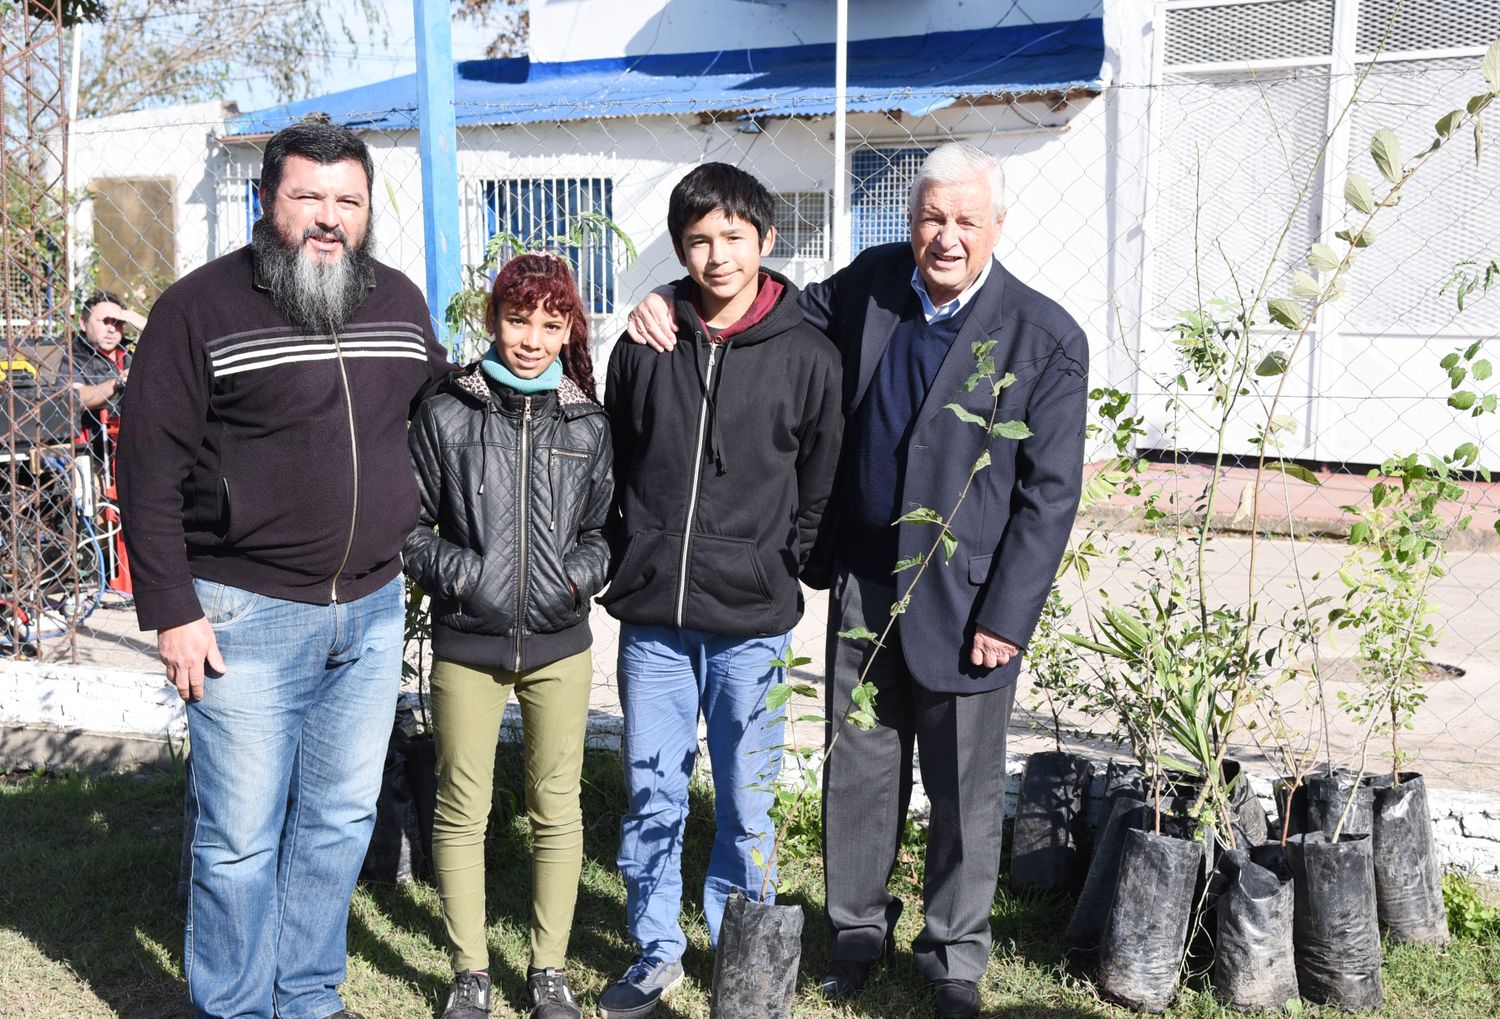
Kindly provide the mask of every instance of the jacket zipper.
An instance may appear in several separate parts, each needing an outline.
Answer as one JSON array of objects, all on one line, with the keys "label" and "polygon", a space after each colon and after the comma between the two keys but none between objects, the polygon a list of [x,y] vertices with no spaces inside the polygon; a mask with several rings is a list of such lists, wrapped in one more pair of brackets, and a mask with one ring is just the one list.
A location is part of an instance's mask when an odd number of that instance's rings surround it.
[{"label": "jacket zipper", "polygon": [[521,436],[519,511],[519,571],[517,620],[513,672],[519,673],[521,669],[522,641],[525,628],[525,609],[527,566],[527,544],[530,462],[529,457],[532,410],[532,396],[526,396],[524,402]]},{"label": "jacket zipper", "polygon": [[[693,521],[695,516],[703,468],[702,457],[706,434],[707,412],[718,348],[718,344],[711,344],[705,377],[703,401],[701,405],[694,461],[693,480],[685,519],[675,616],[675,626],[683,627],[687,574]],[[695,341],[701,341],[701,334],[695,334]]]},{"label": "jacket zipper", "polygon": [[359,493],[359,463],[354,415],[352,405],[352,395],[342,354],[341,343],[337,330],[330,330],[335,347],[337,360],[344,393],[349,428],[351,459],[353,475],[353,495],[351,509],[349,531],[343,558],[333,577],[331,588],[331,603],[338,604],[338,580],[347,564],[351,554],[356,531]]}]

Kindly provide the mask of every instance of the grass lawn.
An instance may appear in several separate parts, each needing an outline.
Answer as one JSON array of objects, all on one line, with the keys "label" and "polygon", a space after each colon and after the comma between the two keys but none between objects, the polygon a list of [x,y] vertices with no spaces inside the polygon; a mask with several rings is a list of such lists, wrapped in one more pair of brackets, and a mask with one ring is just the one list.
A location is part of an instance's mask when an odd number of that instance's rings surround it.
[{"label": "grass lawn", "polygon": [[[136,1019],[187,1016],[182,983],[180,913],[175,899],[182,790],[180,776],[154,773],[92,778],[81,776],[0,778],[0,1016],[34,1019],[118,1016]],[[449,981],[436,894],[430,886],[418,884],[401,887],[364,887],[356,894],[351,915],[346,1003],[373,1019],[421,1019],[434,1015]],[[983,988],[987,1016],[1061,1018],[1129,1015],[1098,1001],[1086,976],[1063,967],[1057,941],[1070,907],[1061,899],[1010,896],[1003,884],[991,914],[996,946]],[[611,755],[591,753],[585,769],[586,861],[571,949],[570,977],[588,1016],[599,993],[627,966],[632,952],[623,931],[623,886],[613,867],[622,792],[619,764]],[[507,1005],[496,1016],[518,1011],[523,1000],[530,876],[527,827],[520,813],[519,755],[504,747],[489,849],[489,906],[492,971]],[[1403,947],[1389,952],[1385,970],[1388,1016],[1428,1019],[1500,1016],[1500,943],[1457,942],[1445,952]],[[783,900],[802,905],[806,919],[800,996],[793,1014],[801,1019],[862,1015],[892,1019],[931,1016],[930,1003],[905,951],[849,1007],[832,1007],[818,1000],[813,985],[826,959],[822,938],[820,869],[814,832],[804,831],[791,840],[794,857],[783,861]],[[713,826],[711,799],[701,794],[690,818],[684,864],[688,891],[688,979],[656,1014],[666,1019],[707,1018],[712,959],[697,900]],[[1195,974],[1171,1017],[1234,1015],[1214,1004],[1202,974]],[[918,902],[920,855],[904,851],[893,884],[908,903]],[[904,916],[897,944],[908,945],[918,929],[918,907]],[[1338,1015],[1331,1010],[1306,1008],[1304,1015]]]}]

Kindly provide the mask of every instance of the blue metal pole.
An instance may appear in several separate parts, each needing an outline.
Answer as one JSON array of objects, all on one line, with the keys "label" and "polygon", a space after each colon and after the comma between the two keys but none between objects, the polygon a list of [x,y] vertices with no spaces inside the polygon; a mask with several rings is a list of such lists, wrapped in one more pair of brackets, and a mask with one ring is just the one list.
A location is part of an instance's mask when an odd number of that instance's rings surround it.
[{"label": "blue metal pole", "polygon": [[449,334],[444,324],[445,311],[461,280],[456,134],[450,0],[413,0],[417,56],[418,107],[427,298],[437,333],[456,361],[459,334]]}]

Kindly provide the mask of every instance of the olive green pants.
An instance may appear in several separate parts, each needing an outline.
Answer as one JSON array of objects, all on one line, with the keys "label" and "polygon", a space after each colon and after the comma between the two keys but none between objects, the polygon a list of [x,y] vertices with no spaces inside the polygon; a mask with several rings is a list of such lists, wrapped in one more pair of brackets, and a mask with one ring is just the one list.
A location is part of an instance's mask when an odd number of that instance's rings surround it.
[{"label": "olive green pants", "polygon": [[518,674],[502,669],[478,668],[438,659],[432,673],[432,713],[436,747],[438,784],[433,839],[436,879],[455,972],[488,969],[485,911],[484,839],[492,803],[497,740],[506,704],[514,687],[522,714],[526,807],[533,834],[533,885],[531,931],[531,966],[564,968],[582,864],[583,833],[580,781],[592,670],[590,653],[583,653]]}]

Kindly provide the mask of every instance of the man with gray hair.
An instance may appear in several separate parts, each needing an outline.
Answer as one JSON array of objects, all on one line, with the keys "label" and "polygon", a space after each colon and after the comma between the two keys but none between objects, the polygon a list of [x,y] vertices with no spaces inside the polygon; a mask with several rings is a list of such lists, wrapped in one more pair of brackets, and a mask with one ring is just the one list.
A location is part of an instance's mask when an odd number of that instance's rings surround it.
[{"label": "man with gray hair", "polygon": [[422,295],[405,276],[373,258],[370,200],[373,166],[366,144],[350,130],[314,115],[279,131],[267,141],[261,175],[263,215],[249,244],[190,273],[163,292],[140,339],[136,371],[126,391],[120,459],[123,519],[140,627],[158,632],[158,655],[186,705],[191,748],[187,795],[193,826],[183,966],[188,992],[198,1019],[350,1019],[337,993],[346,967],[345,935],[350,897],[367,849],[401,674],[404,607],[400,553],[418,517],[418,493],[407,450],[407,413],[424,387],[450,369]]},{"label": "man with gray hair", "polygon": [[[882,632],[898,599],[911,598],[866,676],[877,688],[875,728],[865,732],[847,724],[824,769],[824,857],[831,964],[820,986],[830,1000],[848,999],[864,985],[875,962],[890,958],[903,903],[887,889],[909,803],[915,745],[931,810],[923,895],[926,924],[912,946],[917,968],[932,984],[937,1019],[967,1019],[979,1013],[978,984],[990,956],[989,917],[1000,861],[1008,725],[1022,653],[1048,596],[1076,513],[1082,478],[1088,349],[1083,331],[1062,308],[1013,277],[993,256],[1005,220],[1004,177],[996,159],[973,145],[951,142],[931,152],[909,192],[910,242],[868,248],[828,280],[802,291],[805,318],[837,342],[844,364],[845,437],[838,480],[804,582],[830,588],[827,718],[844,719],[856,684],[875,650],[872,642],[838,639],[838,632],[859,628]],[[914,570],[897,567],[928,551],[936,535],[932,524],[900,519],[921,506],[947,515],[985,453],[989,456],[950,526],[958,551],[933,563],[913,591]],[[979,343],[991,343],[997,376],[1016,376],[997,398],[987,383],[966,391]],[[651,297],[631,315],[631,334],[639,341],[663,346],[661,306]],[[996,436],[947,409],[951,403],[985,421],[1024,420],[1031,435],[1021,440]]]}]

